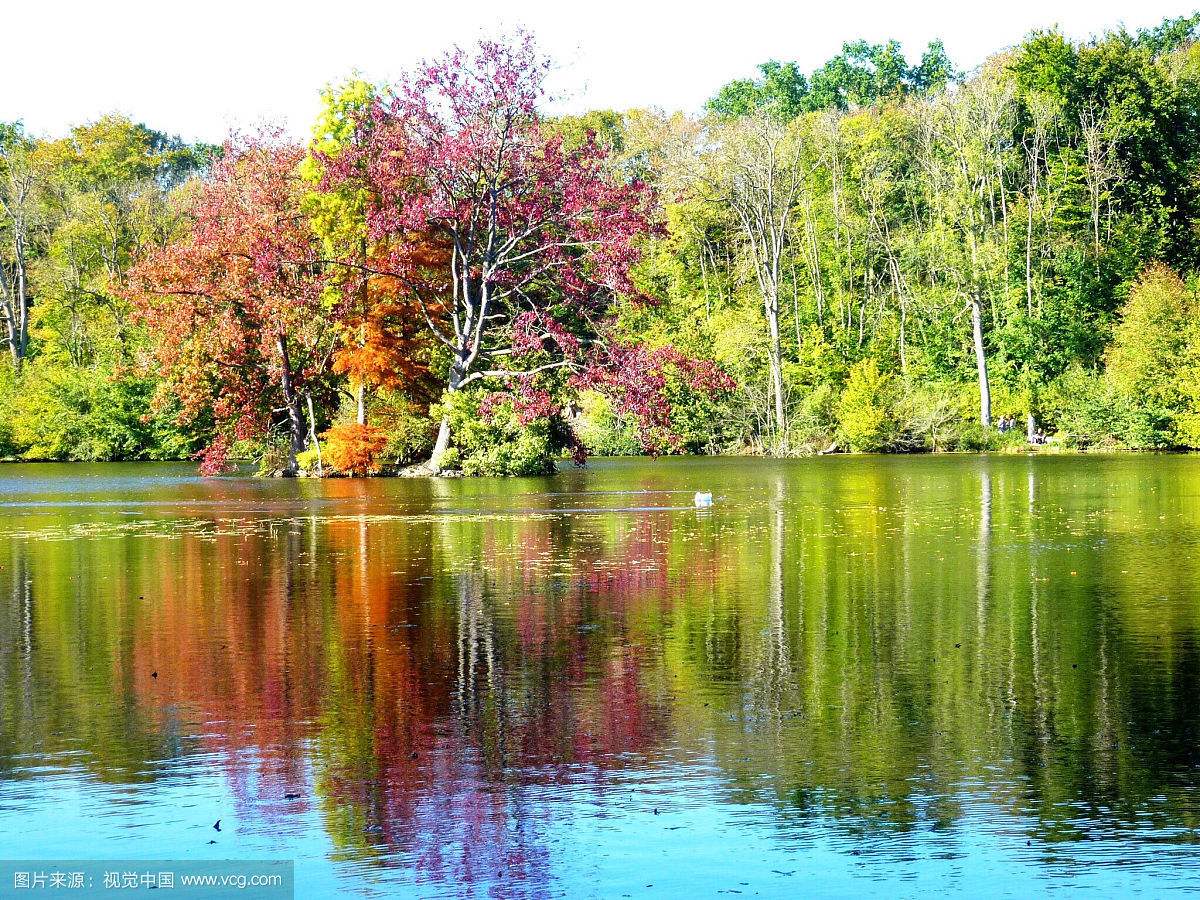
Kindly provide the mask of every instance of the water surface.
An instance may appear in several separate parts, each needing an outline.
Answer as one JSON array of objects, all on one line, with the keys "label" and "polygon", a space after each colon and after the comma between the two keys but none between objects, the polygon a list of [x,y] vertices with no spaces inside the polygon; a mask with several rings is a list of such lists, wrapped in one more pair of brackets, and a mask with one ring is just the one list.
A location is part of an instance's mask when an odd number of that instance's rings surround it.
[{"label": "water surface", "polygon": [[[919,457],[599,461],[543,479],[281,481],[197,478],[189,465],[0,466],[0,858],[295,858],[300,895],[539,897],[702,896],[917,896],[932,891],[979,896],[1186,894],[1200,886],[1200,457]],[[712,510],[690,508],[694,490],[716,494]]]}]

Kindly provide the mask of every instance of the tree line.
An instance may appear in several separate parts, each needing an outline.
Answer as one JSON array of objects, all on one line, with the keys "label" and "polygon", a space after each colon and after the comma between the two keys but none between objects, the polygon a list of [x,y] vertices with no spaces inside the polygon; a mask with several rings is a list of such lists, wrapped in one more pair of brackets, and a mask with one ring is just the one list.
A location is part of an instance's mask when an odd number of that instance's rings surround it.
[{"label": "tree line", "polygon": [[1068,447],[1188,448],[1200,446],[1200,334],[1196,331],[1200,65],[1196,14],[1137,32],[1115,31],[1081,43],[1040,31],[964,76],[936,41],[910,66],[897,43],[853,42],[812,74],[777,60],[717,90],[700,117],[645,109],[552,117],[543,111],[547,62],[527,35],[449,52],[386,86],[353,80],[330,88],[308,143],[269,130],[231,137],[222,147],[192,146],[121,117],[107,116],[57,140],[33,139],[15,123],[0,128],[0,315],[9,363],[0,374],[0,455],[37,459],[201,458],[206,472],[254,456],[264,471],[367,474],[420,461],[426,470],[527,475],[590,453],[757,452],[784,455],[841,450],[995,449],[1048,441]]}]

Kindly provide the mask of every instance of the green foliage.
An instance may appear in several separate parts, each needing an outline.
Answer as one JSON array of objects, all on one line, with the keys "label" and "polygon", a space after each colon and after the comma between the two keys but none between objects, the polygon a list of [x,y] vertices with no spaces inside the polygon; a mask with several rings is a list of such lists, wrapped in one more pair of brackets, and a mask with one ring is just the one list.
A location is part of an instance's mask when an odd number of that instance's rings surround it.
[{"label": "green foliage", "polygon": [[337,254],[364,241],[366,236],[365,213],[367,198],[366,192],[341,185],[335,190],[315,190],[325,170],[319,158],[336,156],[355,140],[355,116],[365,110],[376,96],[376,87],[361,79],[351,79],[342,84],[326,87],[321,93],[322,106],[312,130],[311,149],[315,152],[303,160],[300,167],[300,175],[315,188],[305,198],[304,207],[315,233],[321,237],[328,253]]},{"label": "green foliage", "polygon": [[1197,305],[1191,291],[1175,273],[1161,266],[1151,266],[1134,286],[1122,311],[1121,320],[1114,330],[1112,343],[1106,355],[1107,371],[1115,387],[1125,396],[1140,399],[1149,405],[1170,408],[1179,401],[1175,375],[1188,343],[1189,327],[1195,319]]},{"label": "green foliage", "polygon": [[[919,65],[909,66],[895,43],[848,42],[839,55],[809,76],[779,61],[762,65],[758,78],[731,82],[711,101],[713,152],[682,163],[674,176],[685,186],[665,210],[669,233],[647,257],[655,294],[668,300],[653,316],[665,342],[696,334],[742,389],[730,417],[744,447],[771,447],[776,439],[769,372],[772,329],[778,329],[789,450],[820,448],[827,426],[821,411],[832,391],[837,429],[857,432],[857,444],[896,449],[997,449],[1024,446],[1026,416],[1075,446],[1168,447],[1200,444],[1200,362],[1194,361],[1191,319],[1177,304],[1162,324],[1123,304],[1147,263],[1156,259],[1184,274],[1200,268],[1200,182],[1190,175],[1200,164],[1199,132],[1189,124],[1200,112],[1200,49],[1195,41],[1200,17],[1190,15],[1132,35],[1121,29],[1078,44],[1055,32],[1037,32],[1015,49],[990,60],[955,92],[936,90],[955,78],[942,47],[932,46]],[[775,157],[772,188],[795,195],[781,240],[777,282],[764,285],[753,241],[729,198],[708,186],[764,176],[740,157],[721,151],[729,121],[762,113],[789,123],[787,151]],[[851,391],[842,400],[847,368],[866,358],[903,378],[891,410]],[[972,298],[979,308],[980,346],[991,384],[993,422],[1011,415],[1021,426],[1005,433],[978,423],[981,401],[969,305]],[[1075,398],[1059,388],[1092,372]],[[770,304],[778,303],[778,323],[768,328]],[[1140,347],[1159,334],[1162,347]]]},{"label": "green foliage", "polygon": [[434,444],[436,424],[419,404],[395,392],[383,390],[373,396],[369,409],[371,423],[382,430],[388,439],[382,458],[393,466],[400,466],[428,458]]},{"label": "green foliage", "polygon": [[[290,440],[282,430],[276,430],[257,441],[242,448],[242,452],[254,459],[256,468],[256,474],[260,476],[277,476],[289,470],[294,460]],[[309,457],[306,461],[311,467],[313,458]]]},{"label": "green foliage", "polygon": [[13,388],[8,426],[11,430],[11,448],[24,459],[76,461],[177,459],[192,456],[199,444],[195,438],[181,433],[175,426],[169,411],[156,411],[152,405],[155,387],[152,380],[129,376],[116,376],[100,371],[61,366],[35,366],[25,372]]},{"label": "green foliage", "polygon": [[611,110],[593,110],[581,115],[569,115],[550,120],[546,124],[549,129],[561,136],[564,146],[569,149],[575,149],[583,146],[589,136],[599,145],[618,157],[626,150],[626,135],[625,118],[622,113]]},{"label": "green foliage", "polygon": [[912,386],[898,405],[901,429],[914,449],[922,449],[934,451],[966,449],[973,436],[972,427],[979,424],[973,420],[973,398],[970,385],[947,381],[931,381]]},{"label": "green foliage", "polygon": [[789,424],[789,442],[792,447],[803,450],[822,451],[835,443],[838,426],[838,392],[832,383],[821,382],[812,385],[804,391],[793,409]]},{"label": "green foliage", "polygon": [[765,112],[781,121],[789,121],[810,107],[808,81],[795,62],[782,63],[771,59],[759,66],[760,80],[742,79],[726,84],[708,104],[709,111],[723,117],[734,118],[750,115],[756,112]]},{"label": "green foliage", "polygon": [[852,367],[837,406],[837,418],[842,434],[851,450],[862,452],[880,452],[892,446],[898,435],[898,424],[895,417],[896,385],[892,375],[880,371],[878,364],[873,358],[866,358]]},{"label": "green foliage", "polygon": [[735,444],[738,436],[733,425],[732,405],[737,402],[736,398],[724,393],[712,396],[692,390],[676,372],[670,370],[667,375],[666,398],[671,407],[670,428],[680,438],[680,449],[686,453],[717,453]]},{"label": "green foliage", "polygon": [[6,281],[0,295],[12,296],[14,284],[6,279],[23,267],[31,295],[29,353],[18,376],[8,369],[0,388],[4,400],[0,439],[0,454],[26,458],[83,461],[185,458],[193,454],[204,436],[202,422],[186,435],[173,424],[175,410],[154,408],[155,379],[137,371],[135,363],[147,343],[121,292],[125,275],[138,251],[158,244],[179,227],[179,218],[166,199],[172,189],[204,169],[213,149],[191,145],[120,116],[111,115],[75,128],[60,140],[33,140],[14,128],[3,129],[0,174],[6,201],[0,220],[0,266]]},{"label": "green foliage", "polygon": [[1047,420],[1065,446],[1078,449],[1107,448],[1155,449],[1165,446],[1162,420],[1121,393],[1104,374],[1075,365],[1070,368],[1048,386],[1042,399]]},{"label": "green foliage", "polygon": [[738,118],[762,112],[781,122],[788,122],[805,112],[827,109],[845,110],[869,106],[878,102],[911,94],[922,95],[941,89],[957,76],[942,41],[932,41],[915,67],[908,64],[898,42],[893,40],[879,45],[859,40],[845,43],[840,53],[806,78],[795,62],[768,61],[759,65],[760,79],[737,79],[725,85],[708,103],[708,110],[721,118]]},{"label": "green foliage", "polygon": [[324,467],[324,463],[322,457],[322,452],[316,444],[296,454],[295,461],[299,471],[310,475],[319,473]]},{"label": "green foliage", "polygon": [[590,454],[600,456],[632,456],[641,454],[641,447],[634,425],[618,416],[608,399],[596,391],[585,391],[580,398],[580,414],[575,426],[577,435]]},{"label": "green foliage", "polygon": [[0,410],[5,410],[9,413],[0,416],[0,459],[12,458],[18,455],[19,451],[14,429],[16,417],[12,415],[16,402],[16,378],[12,367],[0,365]]},{"label": "green foliage", "polygon": [[[680,440],[679,451],[692,454],[715,453],[736,445],[738,435],[733,423],[730,397],[724,396],[712,397],[692,391],[674,372],[667,374],[666,397],[671,406],[670,429]],[[571,426],[590,455],[613,456],[640,455],[644,452],[636,423],[618,413],[607,398],[594,391],[584,391],[578,399],[579,414]]]},{"label": "green foliage", "polygon": [[1147,49],[1154,54],[1168,53],[1188,46],[1194,43],[1200,30],[1200,11],[1190,15],[1164,19],[1158,26],[1139,30],[1133,39],[1136,44]]},{"label": "green foliage", "polygon": [[1200,307],[1194,292],[1175,273],[1160,264],[1149,267],[1133,287],[1113,334],[1113,340],[1105,357],[1107,379],[1113,394],[1114,406],[1126,412],[1122,431],[1118,434],[1133,447],[1197,446],[1197,401],[1200,397],[1200,367],[1200,332],[1195,321]]},{"label": "green foliage", "polygon": [[547,474],[554,472],[556,456],[550,422],[545,419],[536,419],[526,425],[521,424],[511,402],[505,401],[493,406],[487,415],[481,414],[481,403],[485,395],[482,391],[448,392],[432,412],[435,418],[449,417],[454,453],[442,458],[441,463],[444,469],[460,469],[465,476],[527,476]]}]

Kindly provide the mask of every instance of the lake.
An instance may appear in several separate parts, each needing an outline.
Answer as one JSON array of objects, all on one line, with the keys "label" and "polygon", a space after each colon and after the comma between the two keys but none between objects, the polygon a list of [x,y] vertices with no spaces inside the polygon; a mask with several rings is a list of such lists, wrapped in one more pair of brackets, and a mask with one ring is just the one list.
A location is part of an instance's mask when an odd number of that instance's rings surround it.
[{"label": "lake", "polygon": [[[545,479],[265,480],[197,477],[189,464],[11,465],[0,467],[0,858],[295,859],[298,896],[491,897],[915,896],[933,891],[980,896],[1184,894],[1200,890],[1200,457],[921,456],[772,460],[722,459],[599,460]],[[695,490],[714,492],[712,509],[692,508]]]}]

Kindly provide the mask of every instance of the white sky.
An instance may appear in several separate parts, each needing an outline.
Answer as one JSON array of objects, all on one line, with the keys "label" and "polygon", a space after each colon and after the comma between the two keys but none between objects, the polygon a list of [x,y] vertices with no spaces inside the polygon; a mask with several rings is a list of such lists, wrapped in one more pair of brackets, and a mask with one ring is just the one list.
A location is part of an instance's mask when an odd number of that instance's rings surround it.
[{"label": "white sky", "polygon": [[1056,25],[1072,37],[1083,38],[1121,24],[1133,29],[1192,12],[1187,3],[1162,0],[1006,0],[1002,2],[840,2],[794,0],[778,4],[737,0],[715,3],[656,0],[558,0],[449,0],[322,0],[75,0],[6,0],[0,54],[0,120],[22,119],[32,134],[52,135],[115,110],[185,138],[218,141],[232,128],[271,120],[303,136],[318,106],[318,89],[357,70],[372,80],[387,79],[456,42],[466,44],[504,28],[527,27],[559,65],[553,89],[570,96],[563,109],[653,107],[694,111],[725,81],[750,74],[765,59],[796,60],[809,71],[837,52],[844,40],[898,38],[912,61],[932,38],[942,38],[956,66],[969,70],[994,51],[1016,43],[1031,29]]}]

